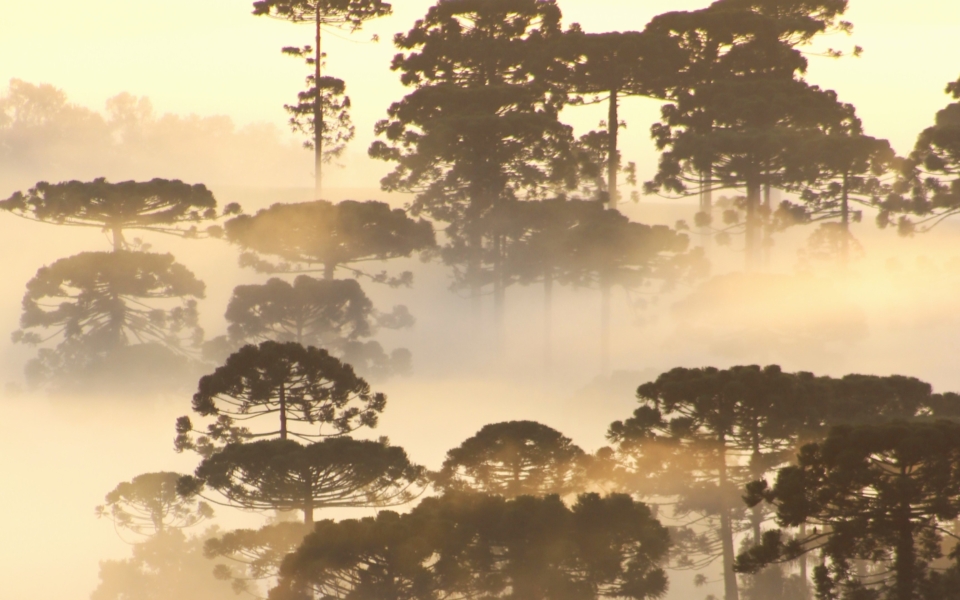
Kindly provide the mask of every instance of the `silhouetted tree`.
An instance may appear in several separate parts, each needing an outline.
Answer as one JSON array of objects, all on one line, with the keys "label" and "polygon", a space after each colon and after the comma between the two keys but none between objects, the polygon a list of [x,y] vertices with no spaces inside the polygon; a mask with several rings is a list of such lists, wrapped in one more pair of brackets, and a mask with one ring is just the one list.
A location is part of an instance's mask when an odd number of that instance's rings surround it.
[{"label": "silhouetted tree", "polygon": [[315,509],[338,507],[381,507],[409,502],[419,491],[418,487],[423,479],[423,468],[411,464],[403,448],[388,445],[386,441],[355,440],[347,436],[337,436],[304,445],[289,439],[262,440],[246,443],[232,443],[203,460],[195,472],[195,476],[181,479],[179,485],[180,493],[199,493],[205,487],[218,491],[229,505],[252,510],[302,510],[304,523],[312,523]]},{"label": "silhouetted tree", "polygon": [[[254,438],[274,437],[284,440],[291,436],[308,440],[330,435],[341,435],[362,427],[375,427],[386,402],[385,394],[371,392],[369,384],[355,374],[351,366],[330,355],[326,350],[302,346],[294,342],[265,341],[257,346],[247,345],[232,355],[212,373],[201,378],[192,402],[193,410],[204,417],[217,417],[200,436],[194,439],[192,421],[186,416],[177,419],[176,450],[194,449],[207,459],[224,444],[237,443]],[[235,424],[262,418],[276,419],[277,428],[259,432]],[[289,429],[288,424],[306,424],[308,428]],[[323,430],[324,426],[333,428],[329,433]]]},{"label": "silhouetted tree", "polygon": [[466,248],[467,276],[476,311],[484,278],[481,272],[485,239],[489,244],[489,255],[492,262],[495,312],[499,324],[504,302],[502,232],[485,230],[482,220],[489,210],[507,199],[541,197],[547,189],[572,186],[577,173],[571,129],[557,119],[565,97],[558,83],[564,67],[550,44],[561,36],[559,8],[553,0],[498,0],[479,2],[472,0],[440,0],[408,33],[397,35],[394,42],[402,52],[395,57],[391,69],[401,72],[401,81],[414,91],[388,109],[388,118],[378,123],[375,131],[385,139],[373,142],[368,153],[373,157],[398,164],[380,183],[385,190],[416,192],[411,208],[413,215],[422,213],[449,224],[446,237]]},{"label": "silhouetted tree", "polygon": [[203,554],[209,559],[225,558],[229,563],[216,567],[215,574],[218,578],[231,581],[235,593],[256,593],[254,581],[269,581],[277,575],[283,559],[298,548],[306,535],[313,531],[313,525],[298,521],[281,520],[266,525],[258,529],[240,529],[231,531],[217,537],[210,538],[204,543]]},{"label": "silhouetted tree", "polygon": [[319,280],[300,274],[292,284],[274,277],[262,285],[242,285],[235,288],[225,315],[229,324],[227,336],[212,340],[204,346],[207,353],[225,355],[245,344],[270,340],[322,347],[354,366],[362,373],[383,376],[393,373],[403,373],[409,370],[410,352],[400,347],[388,355],[377,341],[361,341],[372,336],[381,328],[397,329],[413,326],[414,320],[404,305],[396,305],[390,313],[378,313],[356,280]]},{"label": "silhouetted tree", "polygon": [[[217,218],[216,201],[211,192],[201,184],[190,185],[177,180],[154,179],[148,182],[127,181],[118,183],[109,183],[102,177],[91,182],[72,181],[55,184],[40,182],[26,193],[17,192],[9,198],[0,202],[0,207],[22,217],[58,224],[94,227],[110,232],[114,251],[120,251],[129,247],[123,236],[124,229],[137,229],[193,237],[199,235],[196,223]],[[222,215],[239,213],[239,204],[228,204]]]},{"label": "silhouetted tree", "polygon": [[155,472],[138,475],[128,482],[123,482],[105,496],[105,504],[96,507],[97,517],[109,516],[116,526],[140,535],[154,535],[193,526],[212,516],[214,511],[208,504],[199,500],[194,496],[182,496],[177,491],[177,482],[183,476],[179,473],[167,472]]},{"label": "silhouetted tree", "polygon": [[[811,534],[785,544],[780,531],[767,531],[760,545],[738,557],[737,569],[748,573],[766,564],[818,549],[825,560],[814,572],[819,598],[851,597],[843,589],[876,589],[884,599],[915,600],[928,576],[929,561],[942,556],[942,535],[955,535],[944,526],[960,516],[960,425],[946,421],[931,423],[894,422],[889,424],[835,427],[823,442],[803,446],[796,466],[782,468],[772,489],[762,480],[749,485],[747,503],[756,504],[764,500],[776,504],[778,523],[788,527],[806,523],[817,525]],[[850,564],[853,559],[884,562],[889,567],[870,579],[857,581]]]},{"label": "silhouetted tree", "polygon": [[571,508],[564,505],[557,496],[537,497],[523,496],[510,500],[497,496],[453,494],[438,498],[428,498],[405,516],[388,511],[360,520],[322,521],[299,549],[283,562],[279,586],[270,592],[271,600],[301,600],[314,593],[324,597],[341,594],[353,598],[416,599],[440,597],[535,599],[546,598],[653,598],[661,596],[667,589],[666,574],[658,565],[668,550],[669,534],[650,514],[649,508],[623,495],[582,494]]},{"label": "silhouetted tree", "polygon": [[[15,342],[39,345],[56,338],[61,340],[55,348],[41,348],[38,357],[27,365],[27,380],[36,383],[55,380],[65,384],[110,374],[115,362],[130,367],[142,359],[150,362],[154,373],[186,368],[184,353],[202,341],[203,332],[197,321],[196,299],[204,297],[204,284],[170,255],[122,251],[113,253],[87,252],[63,259],[40,269],[27,285],[19,330],[12,335]],[[47,330],[42,336],[37,330]]]},{"label": "silhouetted tree", "polygon": [[449,451],[441,469],[435,478],[435,485],[444,490],[465,490],[500,495],[510,498],[522,495],[541,496],[551,494],[566,495],[582,491],[585,484],[583,478],[587,457],[583,450],[559,432],[545,425],[532,421],[511,421],[486,425],[473,436]]},{"label": "silhouetted tree", "polygon": [[[241,257],[241,266],[252,266],[261,272],[273,273],[309,271],[313,265],[320,265],[325,279],[333,279],[336,269],[345,268],[359,275],[365,273],[350,266],[360,262],[382,261],[428,250],[435,246],[434,232],[429,222],[411,219],[402,209],[392,209],[385,203],[373,201],[362,202],[346,201],[334,204],[322,201],[295,204],[275,204],[252,215],[241,215],[225,223],[226,238],[246,251]],[[409,285],[413,275],[407,272],[398,277],[388,277],[384,272],[371,276],[374,280],[396,285]],[[260,258],[262,254],[280,259],[280,263],[271,263]]]},{"label": "silhouetted tree", "polygon": [[579,96],[574,102],[580,104],[606,101],[608,105],[606,132],[593,132],[580,139],[581,144],[596,150],[598,155],[594,162],[604,168],[606,176],[605,190],[610,208],[616,208],[619,197],[617,186],[622,167],[618,141],[619,128],[627,126],[619,117],[619,102],[622,97],[639,96],[664,97],[676,71],[683,67],[684,56],[676,45],[661,37],[634,32],[611,32],[596,34],[585,34],[575,25],[565,36],[561,53],[571,57],[572,66],[568,85],[571,91]]},{"label": "silhouetted tree", "polygon": [[[937,112],[934,125],[925,129],[918,137],[914,149],[901,167],[900,179],[896,191],[881,203],[881,211],[878,215],[878,224],[883,227],[890,223],[896,214],[900,214],[897,223],[899,232],[905,236],[919,229],[925,230],[960,210],[960,102],[954,102]],[[947,84],[946,93],[960,101],[960,80]]]},{"label": "silhouetted tree", "polygon": [[733,571],[735,535],[742,529],[749,527],[755,540],[760,539],[763,516],[759,510],[745,516],[739,497],[741,487],[788,460],[800,431],[810,417],[805,413],[811,408],[808,399],[812,376],[784,374],[776,365],[764,368],[749,366],[725,370],[676,368],[639,387],[636,393],[642,404],[630,419],[612,423],[608,435],[619,446],[627,472],[627,486],[647,496],[673,497],[676,501],[675,516],[681,518],[691,515],[718,521],[717,528],[707,532],[707,538],[696,538],[693,552],[702,556],[686,566],[703,567],[718,557],[722,559],[725,599],[733,600],[739,597],[738,581]]},{"label": "silhouetted tree", "polygon": [[353,131],[345,112],[349,107],[349,98],[343,97],[344,85],[342,80],[323,76],[322,32],[324,27],[342,28],[352,32],[361,28],[365,21],[391,14],[392,10],[391,4],[377,0],[260,0],[253,3],[253,14],[259,16],[265,15],[298,23],[313,23],[315,27],[315,45],[301,48],[284,48],[285,52],[305,57],[308,65],[314,66],[314,73],[307,78],[308,90],[300,93],[298,105],[285,107],[293,115],[291,122],[296,129],[312,134],[311,146],[315,152],[315,198],[321,199],[322,166],[329,158],[342,152],[342,146],[353,137]]}]

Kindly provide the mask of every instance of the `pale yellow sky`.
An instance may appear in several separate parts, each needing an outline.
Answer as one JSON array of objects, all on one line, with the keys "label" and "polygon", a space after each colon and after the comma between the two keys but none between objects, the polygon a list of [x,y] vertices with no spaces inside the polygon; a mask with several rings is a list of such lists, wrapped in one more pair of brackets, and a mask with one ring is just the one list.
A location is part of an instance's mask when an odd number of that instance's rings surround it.
[{"label": "pale yellow sky", "polygon": [[[240,124],[264,120],[286,127],[282,105],[294,99],[305,74],[301,63],[278,52],[281,46],[310,43],[311,27],[251,16],[249,0],[89,0],[83,1],[5,2],[0,28],[0,86],[12,77],[62,87],[73,101],[100,110],[105,99],[122,91],[150,97],[158,112],[228,114]],[[955,43],[960,24],[960,4],[941,0],[852,0],[848,18],[855,23],[855,35],[825,40],[826,45],[849,48],[855,43],[866,48],[863,58],[837,61],[812,57],[809,80],[838,92],[843,100],[856,104],[870,134],[888,138],[900,152],[908,152],[917,133],[931,122],[934,112],[948,101],[942,90],[947,82],[960,76],[960,45]],[[395,74],[388,70],[393,33],[407,30],[433,3],[429,0],[395,2],[395,15],[373,22],[354,36],[326,37],[330,73],[345,78],[353,103],[357,137],[348,150],[347,168],[332,174],[331,185],[374,186],[376,177],[388,167],[365,159],[374,122],[384,116],[387,106],[404,94]],[[656,13],[706,6],[709,0],[561,0],[566,23],[579,22],[588,30],[641,29]],[[623,113],[630,126],[624,138],[626,158],[639,162],[641,177],[652,172],[656,159],[647,131],[658,110],[652,101],[629,101]],[[583,132],[602,118],[601,110],[576,109],[564,117]],[[383,40],[376,44],[367,42],[375,32]]]}]

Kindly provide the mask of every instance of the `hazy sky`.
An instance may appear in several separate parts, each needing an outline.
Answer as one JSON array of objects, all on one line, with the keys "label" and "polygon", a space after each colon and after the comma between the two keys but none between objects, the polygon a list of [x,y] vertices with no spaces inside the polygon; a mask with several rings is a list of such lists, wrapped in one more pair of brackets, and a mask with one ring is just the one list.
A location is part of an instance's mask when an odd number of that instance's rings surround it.
[{"label": "hazy sky", "polygon": [[[65,89],[72,101],[101,110],[105,99],[122,91],[149,96],[158,112],[227,114],[242,123],[266,121],[285,126],[286,117],[281,105],[294,99],[306,73],[300,61],[280,54],[281,46],[311,43],[311,27],[250,15],[251,2],[236,0],[90,0],[84,1],[50,0],[39,2],[6,3],[0,25],[0,86],[14,76],[34,83],[50,83]],[[852,0],[848,17],[855,25],[854,36],[826,39],[823,44],[844,49],[860,44],[866,51],[861,59],[836,60],[811,57],[810,81],[838,91],[842,100],[856,104],[870,134],[889,138],[901,153],[909,150],[917,133],[931,122],[933,113],[947,102],[942,88],[960,75],[960,47],[955,42],[960,20],[960,4],[938,0]],[[394,32],[406,31],[432,5],[432,0],[408,0],[395,3],[395,15],[371,23],[354,35],[331,33],[325,39],[329,73],[345,78],[353,102],[357,136],[349,151],[346,168],[328,183],[337,186],[374,186],[376,176],[388,167],[365,159],[374,122],[384,116],[387,105],[404,94],[395,74],[388,70]],[[561,0],[566,23],[580,22],[587,31],[642,28],[656,13],[704,7],[709,0]],[[624,138],[626,158],[640,162],[641,175],[651,173],[656,158],[646,131],[658,114],[655,102],[639,100],[628,103],[622,114],[630,125]],[[584,132],[603,117],[600,110],[576,109],[577,114],[564,117]],[[380,35],[380,43],[369,43],[372,33]]]}]

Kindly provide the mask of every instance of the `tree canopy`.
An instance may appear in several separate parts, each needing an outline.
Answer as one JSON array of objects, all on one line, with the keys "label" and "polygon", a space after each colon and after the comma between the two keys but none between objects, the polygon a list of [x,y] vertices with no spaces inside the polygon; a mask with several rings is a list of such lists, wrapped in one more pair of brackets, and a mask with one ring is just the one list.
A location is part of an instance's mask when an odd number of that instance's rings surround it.
[{"label": "tree canopy", "polygon": [[105,496],[105,504],[96,507],[97,517],[109,516],[118,527],[143,535],[158,535],[170,530],[186,528],[197,524],[213,515],[212,508],[192,495],[182,496],[177,491],[177,482],[183,475],[173,472],[155,472],[138,475],[128,482],[122,482]]},{"label": "tree canopy", "polygon": [[510,498],[522,495],[542,496],[550,494],[569,495],[583,490],[586,455],[572,440],[546,425],[532,421],[511,421],[486,425],[456,448],[449,450],[434,483],[443,490],[464,490],[501,495]]},{"label": "tree canopy", "polygon": [[[40,221],[66,225],[96,227],[110,232],[114,249],[118,251],[128,247],[122,232],[125,228],[176,234],[191,237],[199,235],[196,223],[217,218],[216,201],[211,192],[202,184],[187,184],[177,180],[154,179],[148,182],[127,181],[109,184],[103,177],[90,182],[71,181],[54,184],[40,182],[26,193],[18,192],[0,203],[0,207],[20,216]],[[239,205],[229,204],[224,210],[223,215],[239,213]]]},{"label": "tree canopy", "polygon": [[[361,262],[388,260],[431,249],[435,244],[434,232],[428,221],[411,219],[402,209],[391,209],[386,203],[374,201],[363,202],[345,201],[335,204],[323,200],[296,204],[275,204],[252,215],[241,215],[225,223],[226,239],[247,251],[241,258],[241,265],[253,266],[259,271],[272,273],[308,270],[313,265],[320,265],[325,279],[332,279],[337,268],[347,268],[355,273],[363,273],[352,265]],[[390,279],[385,272],[371,276],[374,280],[399,285],[410,283],[412,275],[408,273]],[[278,264],[261,259],[260,254],[280,259]]]}]

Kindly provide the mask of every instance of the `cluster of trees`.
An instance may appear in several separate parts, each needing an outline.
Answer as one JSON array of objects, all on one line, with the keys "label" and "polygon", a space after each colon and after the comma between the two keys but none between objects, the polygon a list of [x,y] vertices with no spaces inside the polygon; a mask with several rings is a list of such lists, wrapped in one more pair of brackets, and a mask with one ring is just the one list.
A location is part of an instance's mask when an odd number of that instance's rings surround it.
[{"label": "cluster of trees", "polygon": [[[213,515],[208,502],[272,515],[261,528],[208,532],[202,549],[212,576],[231,581],[233,590],[255,592],[263,580],[271,587],[270,598],[301,599],[329,596],[428,599],[449,596],[501,598],[657,598],[668,590],[667,569],[693,570],[700,585],[720,568],[725,600],[744,598],[799,600],[806,598],[928,600],[954,597],[960,572],[960,541],[955,524],[960,515],[960,394],[934,392],[929,384],[904,376],[847,375],[839,378],[767,367],[675,368],[636,389],[640,404],[630,417],[610,424],[610,445],[590,454],[553,428],[534,421],[492,422],[448,452],[440,469],[430,473],[385,439],[357,439],[353,433],[375,428],[387,401],[348,365],[318,347],[269,341],[243,347],[200,381],[191,408],[207,425],[198,427],[187,415],[177,420],[176,450],[197,452],[201,461],[192,475],[149,473],[116,487],[97,510],[128,531],[149,537],[129,561],[103,564],[98,598],[123,598],[125,586],[143,585],[150,577],[168,578],[167,588],[196,572],[176,575],[172,566],[201,559],[180,531]],[[316,516],[331,507],[377,508],[377,517],[335,520]],[[403,513],[385,509],[405,505]]]}]

